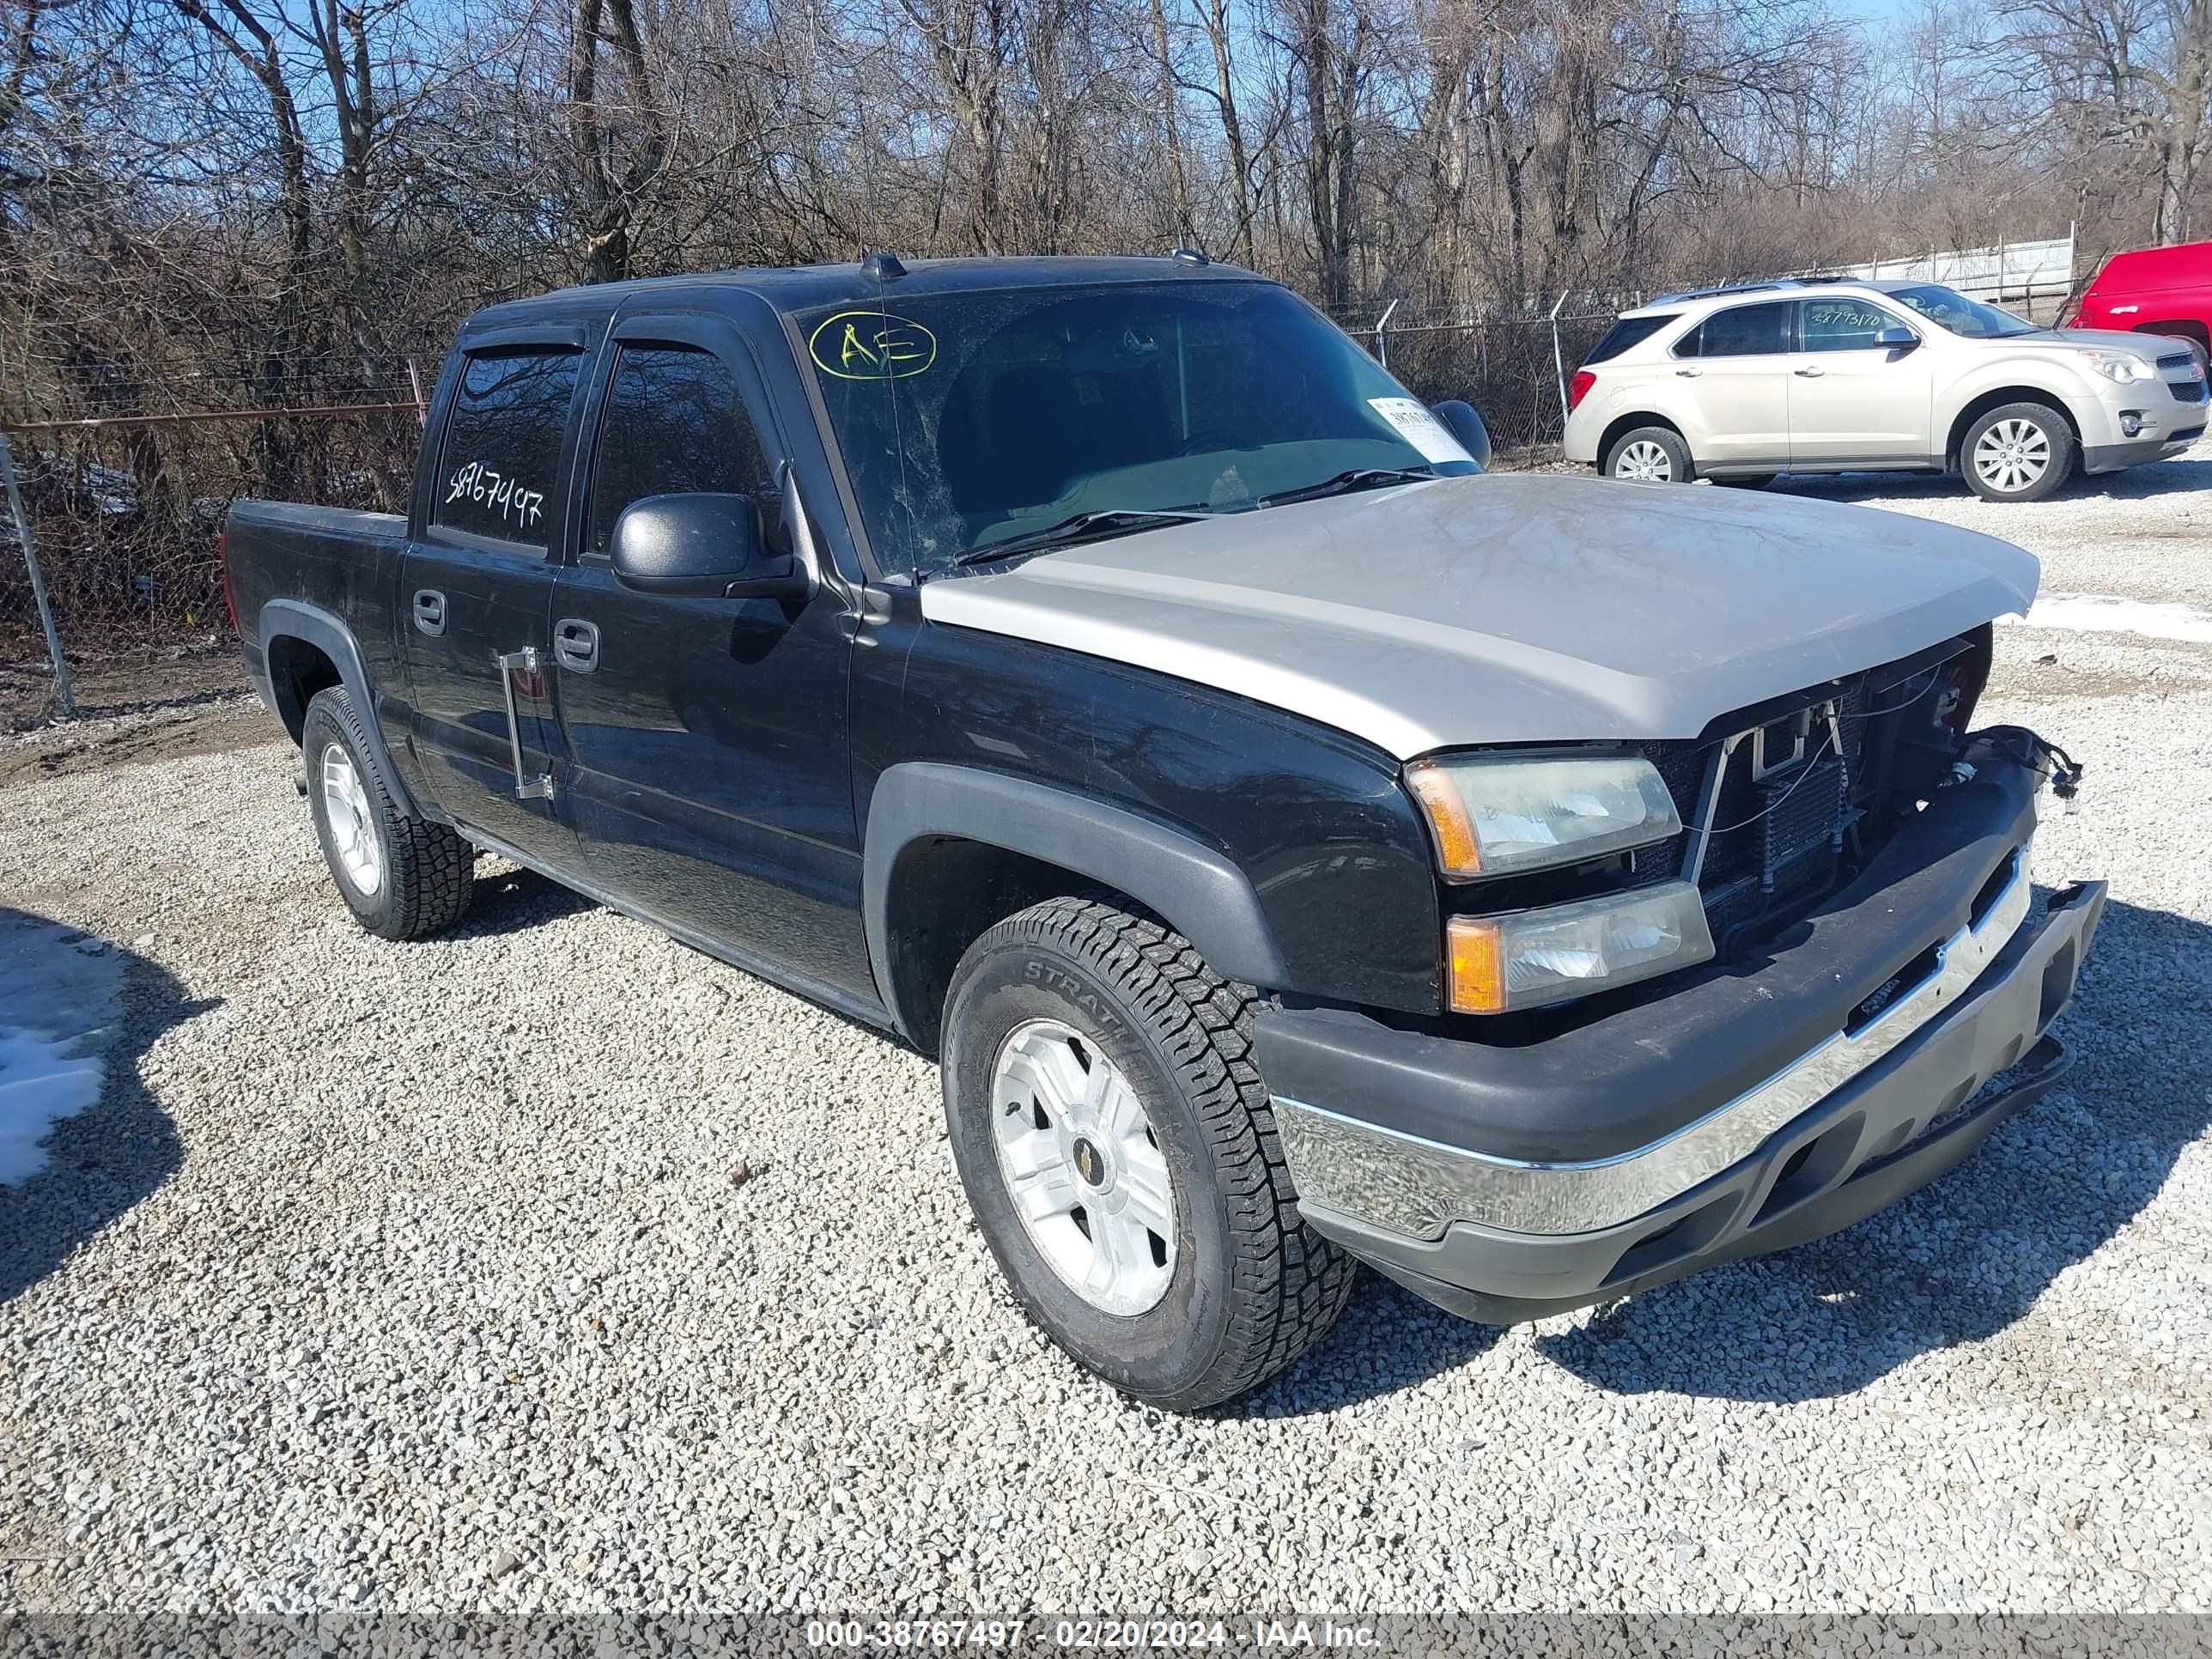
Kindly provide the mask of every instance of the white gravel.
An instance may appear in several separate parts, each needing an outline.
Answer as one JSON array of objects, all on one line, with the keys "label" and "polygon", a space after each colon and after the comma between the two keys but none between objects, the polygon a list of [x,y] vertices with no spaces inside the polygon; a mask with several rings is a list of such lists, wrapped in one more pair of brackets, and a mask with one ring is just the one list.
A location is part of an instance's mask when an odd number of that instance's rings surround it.
[{"label": "white gravel", "polygon": [[[1369,1276],[1331,1340],[1249,1402],[1206,1418],[1170,1419],[1127,1403],[1042,1344],[999,1288],[952,1176],[931,1066],[823,1012],[526,877],[481,869],[477,907],[458,937],[409,948],[360,934],[331,895],[280,743],[18,779],[0,790],[0,895],[20,909],[113,941],[131,957],[103,1101],[55,1127],[52,1168],[0,1202],[0,1607],[1075,1609],[2204,1609],[2212,1598],[2212,645],[2021,625],[2002,629],[1989,714],[2031,720],[2089,764],[2080,812],[2045,827],[2038,878],[2108,877],[2114,897],[2065,1034],[2082,1054],[2075,1077],[1942,1184],[1832,1241],[1704,1275],[1605,1310],[1501,1333],[1458,1322]],[[2050,589],[2212,610],[2212,463],[2189,459],[2031,507],[1987,507],[1952,483],[1808,484],[1808,489],[1990,529],[2045,556]]]}]

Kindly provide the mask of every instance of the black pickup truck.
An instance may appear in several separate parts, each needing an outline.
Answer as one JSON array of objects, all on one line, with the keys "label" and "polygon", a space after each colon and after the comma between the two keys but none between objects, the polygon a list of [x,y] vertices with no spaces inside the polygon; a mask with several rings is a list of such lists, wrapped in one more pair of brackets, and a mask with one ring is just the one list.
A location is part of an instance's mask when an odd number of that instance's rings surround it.
[{"label": "black pickup truck", "polygon": [[464,913],[479,851],[514,860],[940,1058],[954,1160],[1003,1272],[1031,1315],[1069,1353],[1123,1390],[1179,1408],[1230,1398],[1284,1365],[1330,1326],[1363,1260],[1445,1307],[1492,1322],[1546,1316],[1835,1231],[1936,1176],[2064,1073],[2070,1057],[2051,1035],[2102,908],[2099,883],[2036,896],[2026,861],[2042,789],[2071,793],[2073,763],[2023,728],[1969,729],[1998,617],[2027,605],[2038,568],[2020,550],[1954,527],[1803,501],[1486,471],[1481,423],[1464,404],[1425,409],[1327,320],[1279,285],[1199,258],[916,262],[639,281],[491,307],[467,322],[442,372],[405,517],[240,501],[228,517],[226,565],[251,675],[303,753],[310,807],[339,893],[365,928],[395,941],[432,935]]}]

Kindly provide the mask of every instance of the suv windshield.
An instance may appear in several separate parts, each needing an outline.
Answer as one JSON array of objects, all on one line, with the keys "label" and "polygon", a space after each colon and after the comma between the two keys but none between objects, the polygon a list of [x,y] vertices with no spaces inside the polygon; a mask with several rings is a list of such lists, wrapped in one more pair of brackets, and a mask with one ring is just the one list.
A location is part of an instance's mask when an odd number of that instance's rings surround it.
[{"label": "suv windshield", "polygon": [[1995,338],[2035,331],[2037,326],[2000,308],[1970,299],[1945,286],[1929,284],[1891,291],[1887,296],[1954,334],[1969,338]]},{"label": "suv windshield", "polygon": [[1132,533],[1173,520],[1145,514],[1230,512],[1316,485],[1379,468],[1468,474],[1479,470],[1437,420],[1358,347],[1303,301],[1272,283],[1214,282],[890,296],[873,306],[818,310],[797,319],[872,544],[884,567],[926,575],[983,548],[1082,520],[1100,533]]}]

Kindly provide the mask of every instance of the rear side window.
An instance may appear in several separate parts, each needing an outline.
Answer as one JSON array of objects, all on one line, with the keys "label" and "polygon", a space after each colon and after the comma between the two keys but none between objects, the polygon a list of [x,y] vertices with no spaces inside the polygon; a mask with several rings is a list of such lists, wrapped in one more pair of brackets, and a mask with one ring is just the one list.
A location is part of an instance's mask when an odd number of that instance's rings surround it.
[{"label": "rear side window", "polygon": [[620,512],[635,501],[660,495],[697,492],[743,494],[764,505],[774,499],[775,484],[755,428],[745,410],[727,366],[712,352],[681,345],[625,345],[621,348],[605,403],[592,488],[589,550],[605,552]]},{"label": "rear side window", "polygon": [[1782,354],[1788,349],[1790,301],[1780,301],[1733,307],[1711,313],[1694,333],[1677,344],[1674,354],[1679,356],[1725,357]]},{"label": "rear side window", "polygon": [[430,519],[437,526],[543,550],[548,546],[562,442],[578,377],[579,355],[572,349],[527,348],[471,354],[466,360],[447,426],[441,473]]},{"label": "rear side window", "polygon": [[1662,326],[1675,320],[1675,314],[1658,315],[1619,319],[1583,359],[1584,367],[1612,360],[1649,337]]}]

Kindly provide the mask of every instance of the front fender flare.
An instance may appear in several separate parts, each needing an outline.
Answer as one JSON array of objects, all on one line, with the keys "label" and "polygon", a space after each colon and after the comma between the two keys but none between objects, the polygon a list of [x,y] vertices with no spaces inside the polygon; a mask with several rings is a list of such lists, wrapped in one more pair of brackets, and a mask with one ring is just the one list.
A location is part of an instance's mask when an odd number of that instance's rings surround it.
[{"label": "front fender flare", "polygon": [[[277,637],[295,637],[322,652],[332,663],[361,714],[373,756],[393,793],[395,805],[404,817],[424,817],[386,750],[374,691],[356,641],[343,621],[328,611],[294,599],[275,599],[264,603],[259,615],[259,641],[265,665],[270,643]],[[270,687],[272,702],[283,694],[271,676]]]},{"label": "front fender flare", "polygon": [[1263,988],[1280,988],[1288,978],[1279,946],[1250,881],[1225,855],[1183,830],[1067,789],[966,766],[917,761],[894,765],[880,775],[871,799],[864,837],[863,913],[872,967],[885,1005],[908,1026],[891,968],[890,910],[896,866],[915,844],[935,839],[963,839],[1041,860],[1117,890],[1151,909],[1189,940],[1217,973]]}]

